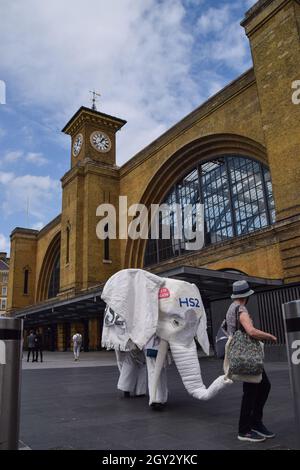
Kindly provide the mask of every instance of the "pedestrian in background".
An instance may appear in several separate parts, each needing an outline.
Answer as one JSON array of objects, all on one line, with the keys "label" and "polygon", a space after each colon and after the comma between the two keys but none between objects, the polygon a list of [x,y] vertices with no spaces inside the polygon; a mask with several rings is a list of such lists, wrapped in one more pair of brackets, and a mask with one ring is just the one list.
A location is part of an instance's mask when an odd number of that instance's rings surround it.
[{"label": "pedestrian in background", "polygon": [[82,342],[82,335],[79,333],[77,333],[73,335],[73,344],[74,360],[78,362],[79,358]]},{"label": "pedestrian in background", "polygon": [[35,338],[35,361],[38,362],[38,356],[40,352],[40,362],[43,362],[43,351],[42,336],[37,330]]},{"label": "pedestrian in background", "polygon": [[[243,395],[240,414],[239,425],[238,439],[244,441],[257,442],[261,442],[268,438],[272,438],[276,435],[267,429],[263,423],[263,408],[268,398],[271,387],[270,382],[264,369],[261,382],[257,383],[243,382]],[[234,301],[230,306],[226,314],[227,330],[230,336],[231,336],[239,329],[253,338],[261,341],[264,340],[276,342],[277,338],[270,334],[255,328],[251,317],[246,307],[249,297],[255,292],[249,288],[247,281],[238,281],[233,284],[233,293],[231,297]]]},{"label": "pedestrian in background", "polygon": [[36,335],[35,335],[33,330],[31,330],[29,335],[27,339],[27,345],[28,349],[27,362],[29,362],[30,356],[31,353],[32,355],[32,362],[36,361],[35,360],[35,339]]}]

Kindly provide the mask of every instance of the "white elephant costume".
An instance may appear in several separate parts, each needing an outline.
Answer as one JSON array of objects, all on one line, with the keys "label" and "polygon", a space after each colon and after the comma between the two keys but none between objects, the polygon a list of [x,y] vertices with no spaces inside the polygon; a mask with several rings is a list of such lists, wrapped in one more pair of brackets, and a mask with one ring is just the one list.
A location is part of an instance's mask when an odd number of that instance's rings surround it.
[{"label": "white elephant costume", "polygon": [[167,353],[169,348],[184,385],[188,392],[194,397],[201,400],[207,400],[213,397],[223,388],[232,382],[228,380],[223,376],[218,377],[207,389],[203,383],[195,340],[195,335],[205,353],[209,354],[209,344],[206,328],[206,315],[197,285],[178,280],[160,277],[146,271],[138,269],[125,269],[118,272],[109,279],[103,289],[102,298],[107,305],[102,337],[102,347],[128,352],[136,348],[146,351],[153,339],[158,338],[159,346],[156,359],[147,360],[148,380],[150,403],[165,403],[167,396],[165,370]]}]

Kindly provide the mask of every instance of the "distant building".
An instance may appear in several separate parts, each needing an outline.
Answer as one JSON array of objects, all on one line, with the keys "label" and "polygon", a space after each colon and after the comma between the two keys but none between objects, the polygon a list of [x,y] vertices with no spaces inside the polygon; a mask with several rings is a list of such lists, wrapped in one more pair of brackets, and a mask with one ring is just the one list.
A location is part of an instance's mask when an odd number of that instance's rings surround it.
[{"label": "distant building", "polygon": [[3,252],[0,252],[0,315],[4,315],[6,313],[7,305],[8,288],[9,268],[9,258],[7,258],[7,253]]},{"label": "distant building", "polygon": [[[82,106],[64,127],[63,132],[70,136],[70,168],[62,178],[62,212],[40,231],[16,227],[11,234],[11,254],[8,309],[10,314],[25,319],[25,329],[40,327],[46,347],[62,351],[70,348],[72,335],[76,331],[83,333],[85,349],[99,349],[104,307],[101,297],[102,288],[107,279],[122,268],[141,268],[166,276],[175,277],[198,284],[206,307],[210,337],[214,336],[226,310],[233,281],[242,278],[247,279],[257,292],[251,300],[251,309],[257,316],[257,324],[279,337],[279,346],[285,347],[281,303],[300,297],[300,105],[292,98],[300,76],[300,5],[298,0],[259,0],[246,14],[242,24],[250,42],[253,66],[138,153],[121,167],[116,166],[116,133],[127,123],[123,120]],[[99,240],[96,235],[96,226],[100,219],[95,212],[101,203],[112,203],[119,212],[119,198],[122,194],[128,197],[128,206],[141,202],[149,208],[154,204],[203,204],[205,211],[205,246],[199,251],[188,251],[186,242],[175,238],[177,220],[175,212],[160,221],[161,226],[170,225],[172,236],[169,240],[123,239]],[[191,217],[186,223],[194,224]]]}]

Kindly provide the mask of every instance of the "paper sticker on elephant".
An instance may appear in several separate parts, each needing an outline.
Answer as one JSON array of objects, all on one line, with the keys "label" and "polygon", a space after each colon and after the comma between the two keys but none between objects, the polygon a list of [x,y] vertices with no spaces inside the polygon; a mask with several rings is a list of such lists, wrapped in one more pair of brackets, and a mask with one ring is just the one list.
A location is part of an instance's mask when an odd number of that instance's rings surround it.
[{"label": "paper sticker on elephant", "polygon": [[[224,375],[219,376],[208,388],[203,384],[195,340],[196,336],[205,354],[209,354],[209,345],[206,316],[200,293],[196,285],[175,279],[162,278],[146,271],[138,269],[125,269],[115,274],[108,280],[103,289],[102,298],[107,304],[102,337],[102,345],[108,349],[129,352],[138,349],[145,352],[148,377],[148,384],[150,403],[165,403],[167,399],[166,368],[169,349],[173,359],[186,389],[194,397],[201,400],[207,400],[214,397],[220,390],[231,383]],[[157,354],[149,354],[149,344],[157,343]],[[132,374],[137,375],[132,362]]]}]

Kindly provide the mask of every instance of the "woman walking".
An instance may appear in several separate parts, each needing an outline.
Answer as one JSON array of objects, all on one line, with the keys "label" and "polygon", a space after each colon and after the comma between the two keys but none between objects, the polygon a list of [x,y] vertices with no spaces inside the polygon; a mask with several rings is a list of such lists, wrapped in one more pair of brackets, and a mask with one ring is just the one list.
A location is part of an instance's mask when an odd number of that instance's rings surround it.
[{"label": "woman walking", "polygon": [[[269,395],[271,384],[264,370],[263,369],[261,382],[257,383],[253,383],[243,382],[243,395],[240,414],[239,425],[238,439],[244,441],[257,442],[261,442],[268,438],[272,438],[276,435],[267,429],[263,423],[263,409]],[[247,334],[252,338],[259,340],[264,340],[276,342],[277,338],[269,333],[256,329],[246,306],[250,296],[255,292],[249,288],[247,281],[238,281],[233,284],[233,293],[231,297],[234,301],[230,306],[226,314],[227,330],[229,335],[233,335],[238,328]]]}]

